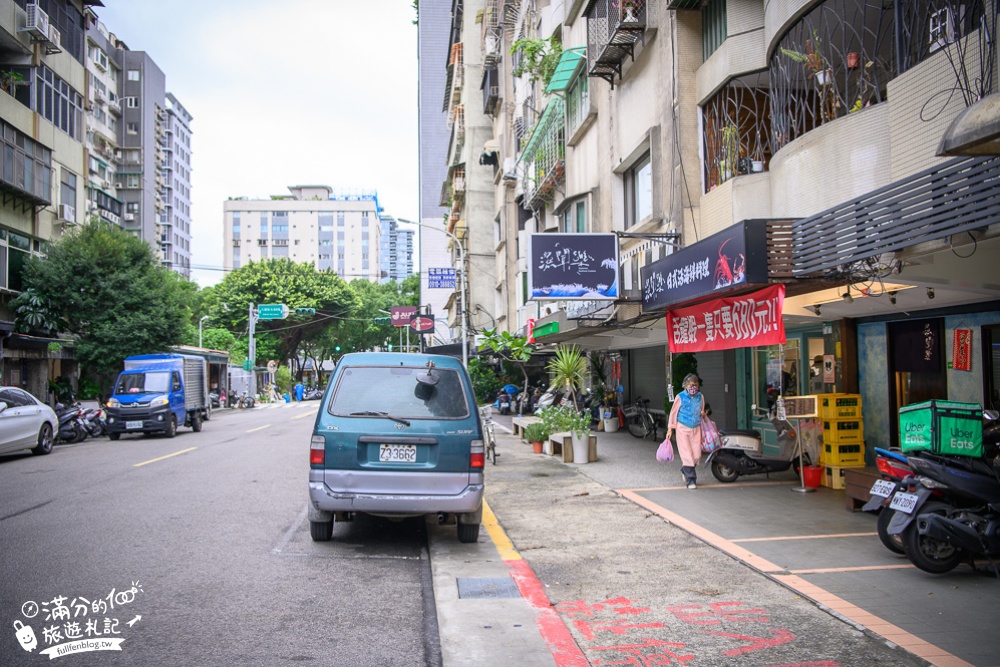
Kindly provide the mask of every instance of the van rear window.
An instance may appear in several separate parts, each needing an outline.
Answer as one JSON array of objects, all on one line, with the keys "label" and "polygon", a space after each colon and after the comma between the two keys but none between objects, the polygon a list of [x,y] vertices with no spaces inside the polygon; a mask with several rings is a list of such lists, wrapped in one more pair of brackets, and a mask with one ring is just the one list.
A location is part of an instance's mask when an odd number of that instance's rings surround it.
[{"label": "van rear window", "polygon": [[417,383],[417,375],[428,372],[424,366],[411,368],[396,366],[380,367],[368,366],[363,367],[355,366],[342,369],[328,409],[331,415],[348,416],[352,413],[368,411],[384,412],[394,417],[413,419],[458,419],[468,417],[470,412],[460,374],[453,370],[435,368],[432,373],[439,381],[433,386]]}]

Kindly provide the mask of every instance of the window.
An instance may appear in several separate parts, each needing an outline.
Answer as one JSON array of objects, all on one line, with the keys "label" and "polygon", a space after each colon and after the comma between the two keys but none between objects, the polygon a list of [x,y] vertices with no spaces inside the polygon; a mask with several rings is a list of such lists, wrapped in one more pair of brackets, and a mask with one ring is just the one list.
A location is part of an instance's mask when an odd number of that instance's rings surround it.
[{"label": "window", "polygon": [[131,70],[131,69],[127,71],[127,80],[130,81],[136,81],[134,82],[140,81],[140,74],[139,70]]},{"label": "window", "polygon": [[140,188],[140,176],[135,174],[131,174],[126,176],[125,188]]},{"label": "window", "polygon": [[572,135],[580,126],[587,117],[590,111],[589,90],[589,77],[585,75],[577,76],[576,81],[572,84],[568,91],[566,104],[567,124],[567,134]]},{"label": "window", "polygon": [[127,108],[139,108],[139,102],[138,97],[132,96],[127,96],[123,98],[124,104]]},{"label": "window", "polygon": [[65,81],[44,65],[36,69],[36,101],[35,111],[58,128],[76,140],[80,142],[83,130],[82,116],[83,104],[83,97]]},{"label": "window", "polygon": [[703,59],[707,60],[721,45],[727,37],[727,0],[708,0],[702,7],[702,35]]},{"label": "window", "polygon": [[652,214],[652,170],[649,153],[648,153],[624,174],[625,206],[625,228],[627,229],[641,222]]},{"label": "window", "polygon": [[24,192],[32,194],[48,203],[51,201],[52,170],[51,165],[52,151],[5,123],[0,122],[2,133],[0,140],[0,151],[2,151],[2,170],[0,170],[0,180]]},{"label": "window", "polygon": [[564,233],[586,233],[586,200],[580,200],[571,204],[563,211],[560,222],[560,231]]},{"label": "window", "polygon": [[126,122],[126,133],[132,135],[137,135],[139,132],[139,123],[135,122]]},{"label": "window", "polygon": [[76,198],[77,176],[71,172],[64,168],[61,173],[60,203],[76,208]]}]

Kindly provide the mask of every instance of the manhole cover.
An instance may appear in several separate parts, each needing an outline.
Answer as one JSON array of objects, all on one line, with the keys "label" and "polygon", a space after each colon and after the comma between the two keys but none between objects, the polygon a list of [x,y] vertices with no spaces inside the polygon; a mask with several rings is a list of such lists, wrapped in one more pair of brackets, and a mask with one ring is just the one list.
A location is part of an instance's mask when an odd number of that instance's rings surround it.
[{"label": "manhole cover", "polygon": [[502,578],[457,578],[459,598],[465,599],[518,598],[520,594],[514,581],[508,577]]}]

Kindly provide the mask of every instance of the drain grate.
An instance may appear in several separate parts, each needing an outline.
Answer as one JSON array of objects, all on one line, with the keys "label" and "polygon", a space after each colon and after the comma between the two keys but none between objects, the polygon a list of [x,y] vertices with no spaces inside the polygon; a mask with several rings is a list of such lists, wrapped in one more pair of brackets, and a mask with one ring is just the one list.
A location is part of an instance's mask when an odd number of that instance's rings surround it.
[{"label": "drain grate", "polygon": [[486,599],[515,598],[520,597],[520,593],[514,581],[508,577],[500,578],[457,578],[459,599]]}]

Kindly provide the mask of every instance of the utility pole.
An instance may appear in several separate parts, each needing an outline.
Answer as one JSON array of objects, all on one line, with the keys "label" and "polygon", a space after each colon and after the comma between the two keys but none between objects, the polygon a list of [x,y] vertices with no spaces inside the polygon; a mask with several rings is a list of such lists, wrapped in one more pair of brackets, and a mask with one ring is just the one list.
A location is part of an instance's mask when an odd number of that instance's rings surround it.
[{"label": "utility pole", "polygon": [[248,330],[248,354],[250,365],[249,396],[256,397],[255,359],[256,355],[255,341],[254,337],[255,331],[255,326],[257,319],[257,315],[254,303],[249,303]]}]

